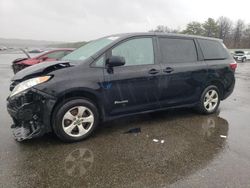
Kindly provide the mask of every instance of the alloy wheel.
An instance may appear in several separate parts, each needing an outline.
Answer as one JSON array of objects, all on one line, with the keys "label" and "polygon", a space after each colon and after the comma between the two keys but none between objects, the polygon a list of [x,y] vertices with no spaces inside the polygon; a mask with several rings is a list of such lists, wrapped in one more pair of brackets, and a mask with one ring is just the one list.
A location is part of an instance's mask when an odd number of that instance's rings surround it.
[{"label": "alloy wheel", "polygon": [[219,101],[219,99],[218,92],[216,90],[212,89],[208,91],[207,92],[205,95],[203,104],[204,104],[205,109],[209,112],[213,111],[217,106]]},{"label": "alloy wheel", "polygon": [[86,134],[90,130],[94,123],[94,115],[92,111],[88,108],[85,106],[75,106],[67,111],[64,115],[62,121],[62,126],[65,133],[70,136],[75,137],[80,137]]}]

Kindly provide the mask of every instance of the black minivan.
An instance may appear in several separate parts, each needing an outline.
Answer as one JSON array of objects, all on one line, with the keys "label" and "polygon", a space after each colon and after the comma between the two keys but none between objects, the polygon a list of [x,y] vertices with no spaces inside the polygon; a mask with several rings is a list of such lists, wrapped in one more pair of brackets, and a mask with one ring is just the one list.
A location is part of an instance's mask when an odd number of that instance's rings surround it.
[{"label": "black minivan", "polygon": [[221,101],[228,97],[233,92],[235,81],[234,74],[237,64],[226,48],[222,41],[218,39],[174,34],[146,33],[131,33],[114,35],[98,39],[90,42],[64,57],[61,61],[43,63],[29,67],[21,71],[14,76],[10,87],[11,93],[7,100],[7,107],[14,123],[12,127],[15,138],[19,141],[39,136],[52,131],[61,139],[69,142],[82,140],[92,134],[99,123],[105,121],[124,116],[178,107],[193,107],[203,114],[210,114],[216,111]]}]

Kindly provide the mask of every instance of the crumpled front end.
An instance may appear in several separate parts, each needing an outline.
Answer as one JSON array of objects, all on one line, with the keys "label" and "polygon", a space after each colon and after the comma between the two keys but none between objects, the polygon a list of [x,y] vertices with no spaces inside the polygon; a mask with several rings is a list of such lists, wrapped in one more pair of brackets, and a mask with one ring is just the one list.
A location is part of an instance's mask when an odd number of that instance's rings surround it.
[{"label": "crumpled front end", "polygon": [[237,61],[241,61],[242,60],[244,56],[236,56],[238,55],[234,56],[234,59]]},{"label": "crumpled front end", "polygon": [[7,108],[9,113],[13,120],[13,125],[11,126],[14,136],[17,141],[20,141],[37,137],[41,136],[46,133],[51,131],[50,120],[50,115],[52,111],[53,107],[55,103],[55,99],[51,96],[47,94],[33,88],[28,90],[7,99]]}]

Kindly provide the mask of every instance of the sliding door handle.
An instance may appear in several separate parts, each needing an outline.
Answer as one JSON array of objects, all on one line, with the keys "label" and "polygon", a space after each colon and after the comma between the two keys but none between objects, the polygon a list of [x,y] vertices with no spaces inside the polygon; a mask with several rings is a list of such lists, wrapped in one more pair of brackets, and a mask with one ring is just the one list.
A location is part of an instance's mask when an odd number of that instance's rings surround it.
[{"label": "sliding door handle", "polygon": [[158,70],[156,69],[152,69],[147,72],[152,75],[157,74],[161,71]]},{"label": "sliding door handle", "polygon": [[170,67],[168,67],[162,71],[165,73],[170,73],[174,71],[174,69]]}]

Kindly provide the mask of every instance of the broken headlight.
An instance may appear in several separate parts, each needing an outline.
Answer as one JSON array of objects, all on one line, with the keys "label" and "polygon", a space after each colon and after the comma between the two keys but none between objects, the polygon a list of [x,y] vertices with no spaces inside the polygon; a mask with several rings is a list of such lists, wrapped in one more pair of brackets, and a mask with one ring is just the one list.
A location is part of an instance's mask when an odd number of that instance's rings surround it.
[{"label": "broken headlight", "polygon": [[10,95],[10,97],[11,97],[30,88],[36,85],[43,83],[47,81],[52,77],[50,76],[42,76],[40,77],[32,78],[24,81],[15,86]]}]

